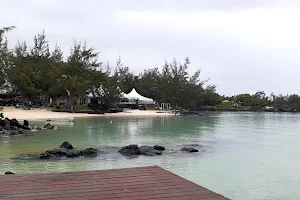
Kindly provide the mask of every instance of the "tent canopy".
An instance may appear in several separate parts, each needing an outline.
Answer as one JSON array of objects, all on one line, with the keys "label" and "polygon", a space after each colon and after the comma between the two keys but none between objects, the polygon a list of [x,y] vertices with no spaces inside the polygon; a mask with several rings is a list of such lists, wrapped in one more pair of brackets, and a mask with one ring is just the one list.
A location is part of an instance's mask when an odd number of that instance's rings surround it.
[{"label": "tent canopy", "polygon": [[145,97],[141,95],[136,92],[135,88],[133,88],[131,92],[127,94],[126,93],[122,93],[123,98],[125,98],[133,100],[137,100],[141,103],[148,104],[154,104],[154,103],[153,99]]}]

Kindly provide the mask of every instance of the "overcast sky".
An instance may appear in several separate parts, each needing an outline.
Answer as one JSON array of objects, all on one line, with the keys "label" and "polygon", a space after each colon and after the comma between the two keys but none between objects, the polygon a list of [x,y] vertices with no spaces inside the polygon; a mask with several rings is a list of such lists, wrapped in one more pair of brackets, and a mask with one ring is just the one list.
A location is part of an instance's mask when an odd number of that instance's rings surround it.
[{"label": "overcast sky", "polygon": [[13,25],[18,28],[8,34],[8,38],[12,48],[18,40],[26,40],[30,45],[34,34],[44,29],[52,46],[58,43],[63,50],[66,57],[74,40],[87,40],[88,45],[93,47],[100,52],[100,61],[114,63],[120,54],[124,63],[136,73],[142,72],[145,68],[161,67],[165,60],[171,60],[175,57],[182,62],[187,55],[191,59],[190,73],[202,68],[202,79],[210,78],[209,83],[217,85],[217,90],[220,94],[229,95],[240,93],[254,93],[259,90],[264,90],[268,95],[272,92],[285,94],[290,93],[300,93],[300,34],[300,0],[294,0],[139,0],[35,0],[3,0],[0,4],[0,27]]}]

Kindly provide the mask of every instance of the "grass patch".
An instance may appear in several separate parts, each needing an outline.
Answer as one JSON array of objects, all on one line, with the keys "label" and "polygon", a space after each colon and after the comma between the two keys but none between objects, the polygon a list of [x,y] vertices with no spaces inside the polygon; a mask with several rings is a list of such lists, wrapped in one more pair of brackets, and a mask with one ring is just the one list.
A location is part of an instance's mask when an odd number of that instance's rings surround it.
[{"label": "grass patch", "polygon": [[74,110],[90,110],[87,104],[82,104],[84,105],[76,105],[74,106]]}]

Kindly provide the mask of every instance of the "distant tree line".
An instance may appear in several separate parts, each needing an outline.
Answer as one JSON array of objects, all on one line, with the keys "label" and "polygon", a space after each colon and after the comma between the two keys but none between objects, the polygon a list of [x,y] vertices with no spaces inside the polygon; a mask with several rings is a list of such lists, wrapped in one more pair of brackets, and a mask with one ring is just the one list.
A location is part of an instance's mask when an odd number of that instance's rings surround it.
[{"label": "distant tree line", "polygon": [[98,62],[99,53],[93,48],[88,46],[86,42],[74,41],[68,56],[65,57],[60,47],[57,43],[52,51],[49,49],[49,42],[44,31],[33,36],[33,46],[28,46],[26,41],[18,42],[13,49],[8,48],[8,42],[5,34],[15,28],[15,26],[0,28],[0,83],[1,89],[9,88],[12,92],[20,94],[22,97],[30,100],[39,97],[48,102],[49,99],[66,98],[71,107],[75,106],[76,99],[83,97],[88,93],[92,93],[96,99],[97,98],[106,104],[107,108],[116,106],[120,99],[122,92],[129,93],[134,87],[142,95],[153,99],[158,103],[170,103],[173,108],[183,109],[200,110],[206,109],[210,110],[235,109],[254,109],[261,110],[268,106],[272,106],[279,111],[287,111],[300,110],[300,97],[297,95],[277,96],[273,94],[269,97],[266,97],[265,93],[260,91],[252,95],[248,94],[241,94],[231,97],[220,96],[216,91],[216,85],[207,85],[207,80],[200,80],[200,69],[193,74],[189,74],[189,69],[190,61],[188,57],[181,63],[175,59],[169,63],[167,60],[161,68],[154,68],[145,70],[139,74],[135,74],[118,58],[113,70],[109,63]]},{"label": "distant tree line", "polygon": [[259,91],[252,95],[248,94],[241,94],[230,97],[224,97],[223,95],[222,99],[230,101],[230,102],[223,103],[223,106],[227,104],[228,105],[233,104],[238,108],[243,108],[246,110],[260,111],[261,110],[268,111],[289,112],[299,112],[300,110],[300,96],[296,94],[288,95],[275,95],[273,92],[271,95],[267,96],[264,91]]}]

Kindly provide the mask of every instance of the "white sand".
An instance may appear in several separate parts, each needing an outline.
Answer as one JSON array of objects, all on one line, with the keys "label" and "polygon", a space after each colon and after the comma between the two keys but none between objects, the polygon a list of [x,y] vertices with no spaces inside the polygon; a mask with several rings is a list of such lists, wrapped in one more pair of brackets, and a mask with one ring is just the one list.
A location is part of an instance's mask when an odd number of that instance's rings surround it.
[{"label": "white sand", "polygon": [[103,115],[97,114],[74,113],[69,113],[53,112],[46,109],[35,109],[29,110],[17,109],[14,107],[3,107],[4,117],[12,118],[16,118],[18,120],[40,120],[51,119],[72,118],[78,118],[99,117],[120,117],[141,116],[169,116],[174,115],[167,112],[162,113],[158,113],[158,111],[153,111],[133,110],[129,110],[124,112],[116,113],[107,113]]}]

